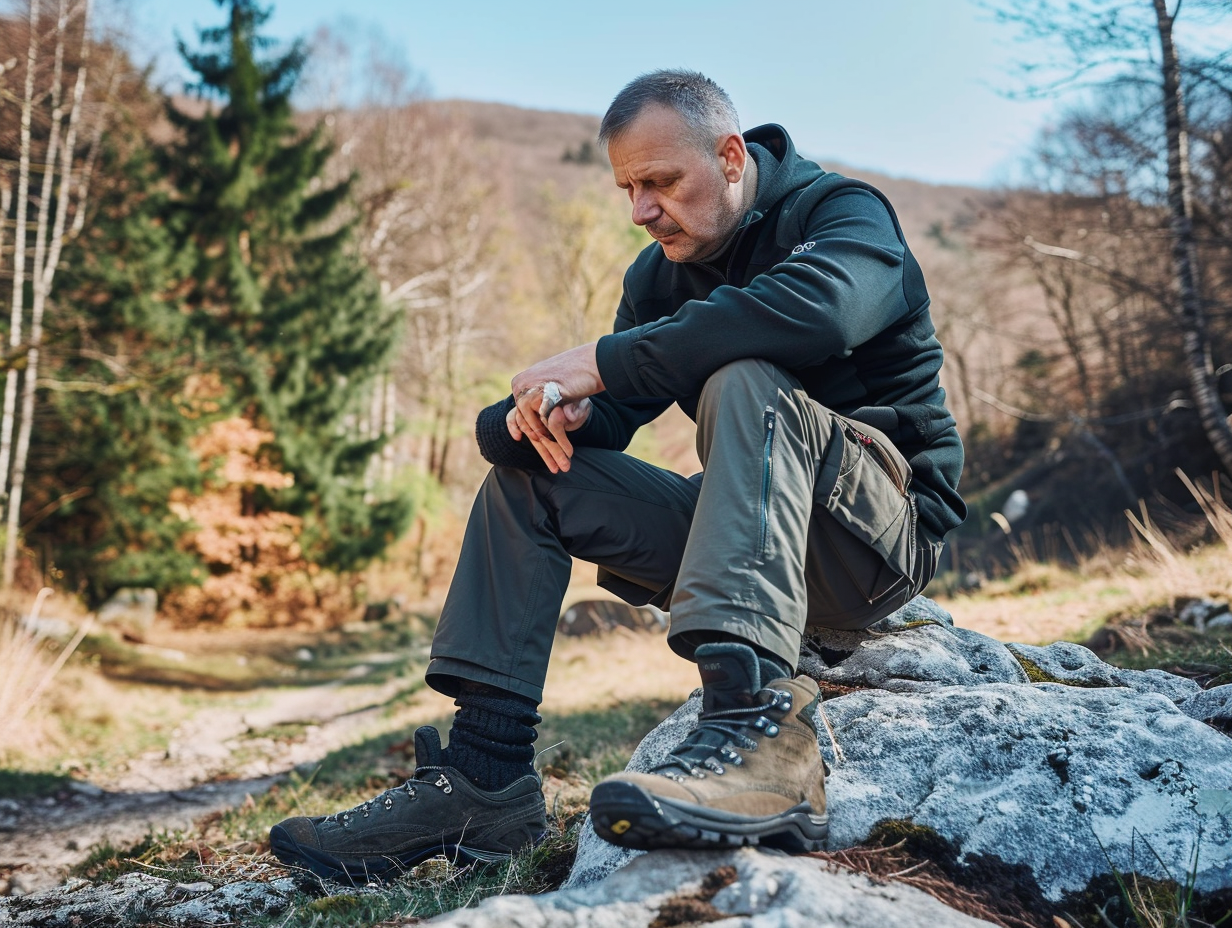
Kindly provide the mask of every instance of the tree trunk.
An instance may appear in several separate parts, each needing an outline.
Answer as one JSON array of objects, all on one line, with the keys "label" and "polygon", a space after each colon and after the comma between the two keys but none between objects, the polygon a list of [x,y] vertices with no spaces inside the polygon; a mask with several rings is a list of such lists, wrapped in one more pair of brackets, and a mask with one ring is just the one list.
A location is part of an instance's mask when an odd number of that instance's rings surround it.
[{"label": "tree trunk", "polygon": [[1168,204],[1171,217],[1172,258],[1174,278],[1180,301],[1177,317],[1183,333],[1183,350],[1192,393],[1202,426],[1225,471],[1232,475],[1232,427],[1220,398],[1200,290],[1200,279],[1193,226],[1192,187],[1189,158],[1189,137],[1179,62],[1172,35],[1173,19],[1167,12],[1165,0],[1153,0],[1162,52],[1162,69],[1167,150]]},{"label": "tree trunk", "polygon": [[[45,309],[61,253],[72,192],[72,169],[87,72],[90,0],[85,0],[82,10],[83,45],[70,110],[66,115],[61,110],[62,70],[68,11],[68,0],[61,0],[57,31],[56,61],[52,89],[52,127],[39,214],[34,265],[32,273],[33,293],[29,352],[23,381],[21,414],[13,463],[13,474],[8,506],[2,577],[4,587],[10,587],[14,579],[24,480],[33,425],[36,388]],[[58,197],[52,198],[57,159],[59,160],[60,186]],[[62,146],[60,142],[61,123],[67,115],[67,128]],[[78,202],[78,210],[84,208],[84,203]],[[54,206],[54,219],[50,214]]]},{"label": "tree trunk", "polygon": [[396,411],[397,389],[395,380],[391,371],[384,376],[384,383],[385,391],[383,436],[385,441],[381,453],[382,460],[381,473],[381,480],[387,488],[392,482],[394,474],[394,434],[396,426]]},{"label": "tree trunk", "polygon": [[14,367],[17,351],[20,347],[24,321],[25,261],[29,197],[29,181],[32,143],[31,128],[34,94],[34,79],[38,53],[38,34],[39,0],[29,0],[29,39],[21,116],[17,201],[13,259],[13,281],[9,343],[10,351],[10,367],[6,373],[3,411],[0,415],[0,500],[7,496],[9,468],[16,410],[18,375]]}]

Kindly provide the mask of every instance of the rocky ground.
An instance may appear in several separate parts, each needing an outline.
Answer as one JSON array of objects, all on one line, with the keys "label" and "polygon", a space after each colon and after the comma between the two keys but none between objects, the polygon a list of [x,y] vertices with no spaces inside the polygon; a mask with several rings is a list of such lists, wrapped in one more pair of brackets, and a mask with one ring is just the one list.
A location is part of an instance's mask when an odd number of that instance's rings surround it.
[{"label": "rocky ground", "polygon": [[[830,765],[831,863],[746,850],[729,854],[629,853],[614,849],[584,827],[573,871],[562,890],[535,896],[504,896],[444,917],[442,925],[658,926],[713,922],[728,925],[1054,925],[1091,900],[1091,886],[1110,884],[1112,868],[1159,880],[1189,875],[1209,906],[1232,908],[1232,691],[1232,684],[1205,689],[1193,680],[1156,670],[1119,670],[1076,644],[1010,645],[954,625],[945,611],[922,597],[867,633],[832,633],[810,640],[801,664],[827,697],[817,716],[820,749]],[[350,703],[339,689],[296,690],[254,715],[213,718],[179,736],[159,764],[197,772],[177,789],[105,791],[82,785],[68,795],[4,807],[5,857],[24,862],[21,872],[53,878],[65,859],[79,854],[110,814],[134,836],[230,803],[267,786],[271,774],[341,744],[378,694]],[[219,924],[286,910],[296,893],[294,884],[265,871],[253,879],[181,882],[141,872],[100,886],[80,881],[0,902],[0,921],[22,926],[86,924],[101,911],[116,924]],[[948,899],[968,916],[909,886],[834,870],[833,859],[879,835],[921,848],[952,882],[979,890],[974,896]],[[201,783],[199,777],[230,765],[241,733],[307,717],[318,720],[303,742],[260,750],[226,782]],[[646,738],[629,765],[638,770],[653,765],[693,722],[699,709],[697,694]],[[879,874],[907,881],[926,861]],[[169,770],[148,770],[133,777],[170,775]]]}]

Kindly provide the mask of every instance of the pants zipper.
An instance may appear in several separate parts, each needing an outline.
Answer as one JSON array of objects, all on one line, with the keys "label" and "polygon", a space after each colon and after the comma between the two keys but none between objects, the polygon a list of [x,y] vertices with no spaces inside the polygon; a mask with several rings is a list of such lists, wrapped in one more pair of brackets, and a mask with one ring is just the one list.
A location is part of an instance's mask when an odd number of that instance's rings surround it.
[{"label": "pants zipper", "polygon": [[766,406],[764,413],[765,436],[763,454],[763,461],[758,558],[763,557],[765,552],[768,532],[770,492],[771,487],[773,464],[773,443],[776,420],[776,412],[772,406]]},{"label": "pants zipper", "polygon": [[906,496],[907,488],[903,478],[897,466],[887,452],[870,437],[851,426],[847,426],[848,435],[855,441],[866,448],[874,458],[879,466],[889,477],[900,495]]}]

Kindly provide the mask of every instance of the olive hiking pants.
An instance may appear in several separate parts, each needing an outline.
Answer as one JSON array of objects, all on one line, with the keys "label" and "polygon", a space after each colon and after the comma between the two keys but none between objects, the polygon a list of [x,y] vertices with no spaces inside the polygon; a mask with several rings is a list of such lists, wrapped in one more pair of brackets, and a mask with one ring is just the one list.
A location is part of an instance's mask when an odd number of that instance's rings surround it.
[{"label": "olive hiking pants", "polygon": [[765,648],[796,667],[802,635],[808,626],[861,629],[894,611],[923,589],[935,571],[941,543],[918,527],[909,464],[881,432],[830,411],[807,396],[790,374],[767,362],[750,358],[730,363],[711,376],[700,395],[696,446],[705,471],[688,479],[620,452],[580,447],[563,473],[494,467],[478,493],[467,527],[460,558],[433,642],[426,681],[438,691],[456,696],[459,678],[488,683],[539,701],[573,556],[599,565],[600,584],[633,604],[653,603],[671,612],[670,646],[687,659],[699,643],[731,635]]}]

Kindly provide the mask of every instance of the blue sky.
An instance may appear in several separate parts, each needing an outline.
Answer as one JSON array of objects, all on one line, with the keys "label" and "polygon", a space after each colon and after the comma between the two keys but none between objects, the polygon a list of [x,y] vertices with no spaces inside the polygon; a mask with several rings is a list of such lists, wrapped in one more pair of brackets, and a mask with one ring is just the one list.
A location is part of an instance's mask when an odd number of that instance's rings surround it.
[{"label": "blue sky", "polygon": [[[428,83],[434,97],[497,101],[538,108],[599,113],[627,80],[648,69],[679,66],[701,69],[729,90],[746,128],[769,121],[784,124],[803,152],[820,159],[936,182],[990,184],[1006,178],[1056,104],[1008,100],[997,92],[1014,86],[1005,63],[1016,53],[1012,35],[969,0],[796,0],[767,7],[726,0],[626,0],[619,4],[526,0],[522,2],[388,0],[278,0],[266,31],[281,40],[310,34],[323,24],[362,33],[375,28]],[[195,40],[194,26],[220,24],[223,13],[212,0],[135,0],[139,50],[156,63],[156,74],[173,85],[180,81],[173,33]]]}]

